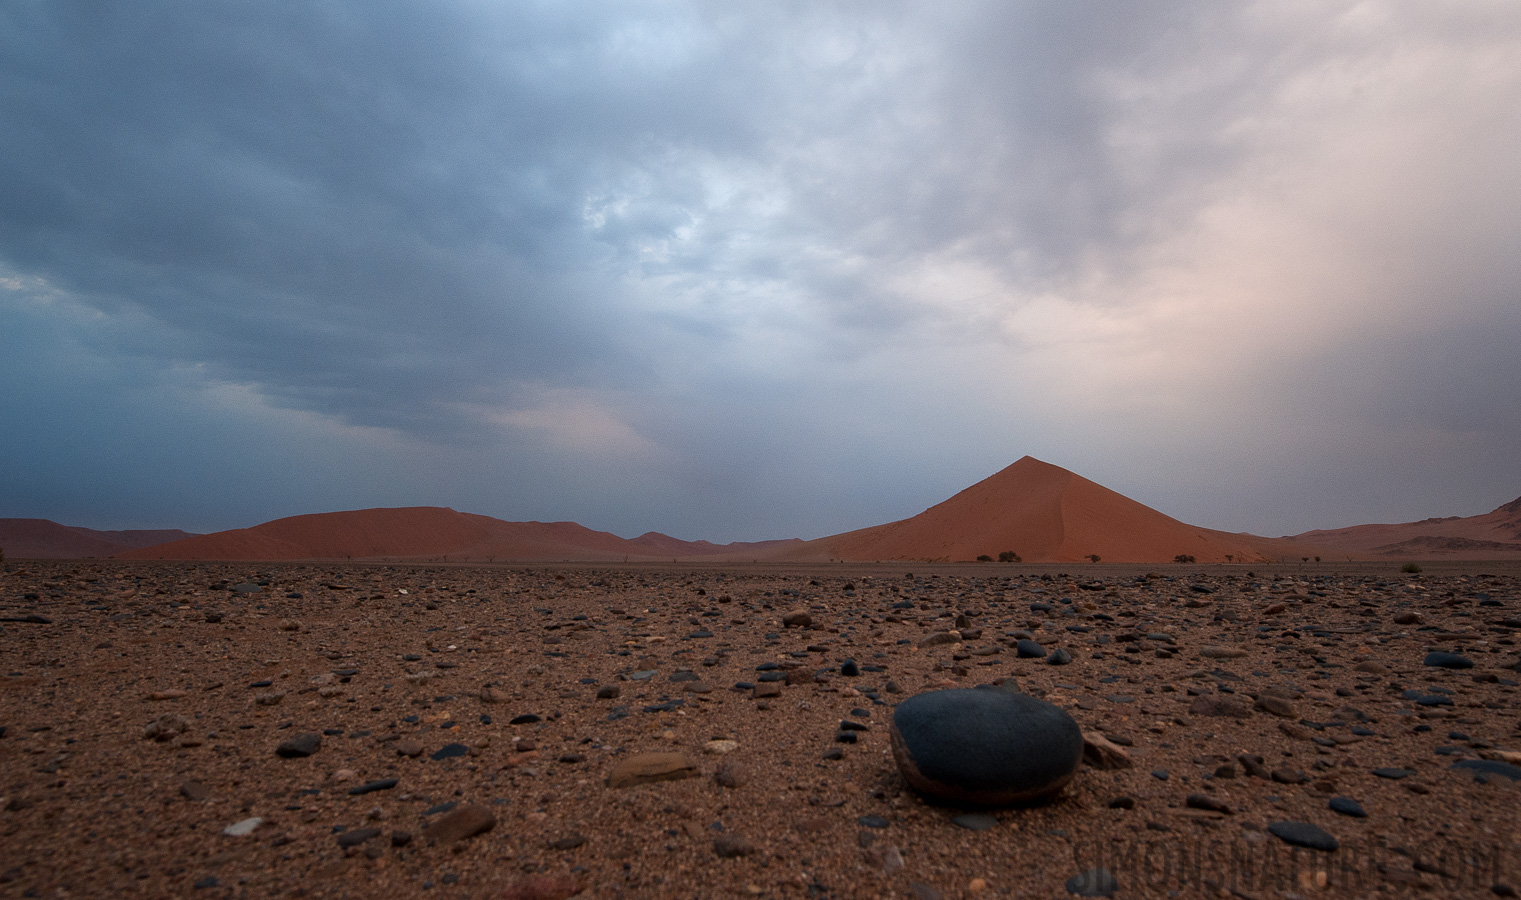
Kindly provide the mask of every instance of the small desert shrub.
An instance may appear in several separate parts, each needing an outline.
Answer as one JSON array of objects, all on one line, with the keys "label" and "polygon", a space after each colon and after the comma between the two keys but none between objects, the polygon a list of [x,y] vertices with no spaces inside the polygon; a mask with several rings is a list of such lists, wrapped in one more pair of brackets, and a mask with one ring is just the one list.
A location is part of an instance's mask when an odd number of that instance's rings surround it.
[{"label": "small desert shrub", "polygon": [[976,561],[981,562],[992,562],[993,560],[992,556],[985,554],[976,556]]},{"label": "small desert shrub", "polygon": [[1096,563],[1100,562],[1101,558],[1100,555],[1095,553],[1096,554],[1089,554],[1087,557],[1091,562]]},{"label": "small desert shrub", "polygon": [[1401,572],[1409,574],[1418,574],[1423,571],[1421,566],[1413,562],[1406,562],[1401,568]]},{"label": "small desert shrub", "polygon": [[1187,564],[1196,562],[1194,555],[1184,554],[1179,554],[1174,557],[1174,562],[1180,564]]},{"label": "small desert shrub", "polygon": [[1015,552],[1013,550],[1000,552],[998,558],[999,562],[1008,563],[1018,563],[1022,561],[1020,556]]}]

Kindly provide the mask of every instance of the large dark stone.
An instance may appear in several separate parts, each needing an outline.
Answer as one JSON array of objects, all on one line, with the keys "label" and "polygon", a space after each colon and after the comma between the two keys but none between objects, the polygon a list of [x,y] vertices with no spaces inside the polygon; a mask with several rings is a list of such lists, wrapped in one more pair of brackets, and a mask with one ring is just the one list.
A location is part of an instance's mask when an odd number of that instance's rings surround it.
[{"label": "large dark stone", "polygon": [[1297,821],[1281,821],[1268,824],[1268,832],[1290,844],[1328,852],[1338,850],[1339,842],[1332,836],[1319,827],[1309,823]]},{"label": "large dark stone", "polygon": [[1032,696],[1000,690],[955,689],[919,694],[899,704],[893,715],[891,735],[894,758],[907,783],[929,798],[949,803],[984,806],[1002,806],[1043,799],[1055,795],[1073,778],[1082,757],[1083,743],[1080,727],[1064,710]]},{"label": "large dark stone", "polygon": [[1470,659],[1460,654],[1440,651],[1434,651],[1427,654],[1424,660],[1424,665],[1430,667],[1439,667],[1451,669],[1466,669],[1471,668],[1475,665]]}]

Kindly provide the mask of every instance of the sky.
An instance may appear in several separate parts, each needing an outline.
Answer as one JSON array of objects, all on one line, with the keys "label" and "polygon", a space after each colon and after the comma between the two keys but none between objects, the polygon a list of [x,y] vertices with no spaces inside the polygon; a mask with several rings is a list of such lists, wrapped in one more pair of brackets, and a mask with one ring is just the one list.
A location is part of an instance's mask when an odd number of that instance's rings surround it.
[{"label": "sky", "polygon": [[812,538],[911,516],[1028,454],[1066,468],[1194,525],[1264,534],[1485,512],[1521,494],[1521,5],[1512,0],[988,2],[502,2],[362,0],[304,3],[11,0],[0,12],[0,514],[102,528],[230,529],[299,513],[432,504],[512,520],[573,521],[630,538],[651,529],[694,541]]}]

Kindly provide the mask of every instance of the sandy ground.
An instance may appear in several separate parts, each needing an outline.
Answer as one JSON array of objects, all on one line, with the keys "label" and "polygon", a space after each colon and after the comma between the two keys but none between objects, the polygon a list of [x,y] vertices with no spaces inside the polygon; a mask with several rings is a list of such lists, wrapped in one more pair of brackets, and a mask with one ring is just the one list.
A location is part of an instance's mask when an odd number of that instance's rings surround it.
[{"label": "sandy ground", "polygon": [[[1521,570],[1515,563],[1434,565],[1415,578],[1392,565],[1280,567],[1066,566],[569,567],[10,561],[0,576],[0,618],[0,642],[0,896],[389,897],[1065,897],[1067,879],[1102,865],[1118,880],[1117,896],[1492,896],[1521,886],[1521,782],[1452,765],[1521,749],[1516,637],[1521,613]],[[929,806],[906,787],[891,760],[888,725],[894,703],[921,691],[1014,679],[1128,753],[1128,768],[1083,767],[1057,802],[993,813],[997,825],[977,831],[952,821],[963,811]],[[690,778],[610,786],[619,763],[655,752],[681,754]],[[1265,830],[1282,819],[1315,823],[1341,842],[1334,853],[1293,848]],[[1016,657],[1012,645],[1025,634],[1075,657],[1064,667]],[[1463,653],[1475,666],[1459,671],[1422,665],[1431,650]],[[303,733],[322,738],[311,756],[286,758],[276,748]],[[1333,813],[1330,797],[1355,799],[1366,819]],[[783,627],[784,613],[808,612],[810,627]],[[925,637],[954,630],[961,639],[920,647]],[[857,722],[854,744],[837,740],[843,720]],[[1208,795],[1219,809],[1190,808],[1191,794]]]}]

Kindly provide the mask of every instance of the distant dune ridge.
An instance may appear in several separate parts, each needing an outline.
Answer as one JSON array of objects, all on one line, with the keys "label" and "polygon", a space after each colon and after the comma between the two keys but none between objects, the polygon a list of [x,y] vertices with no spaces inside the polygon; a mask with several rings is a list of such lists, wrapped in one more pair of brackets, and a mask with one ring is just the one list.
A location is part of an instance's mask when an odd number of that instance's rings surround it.
[{"label": "distant dune ridge", "polygon": [[194,536],[178,529],[105,531],[59,524],[50,520],[31,518],[0,518],[0,546],[8,556],[15,558],[74,558],[107,557],[125,550],[156,545]]},{"label": "distant dune ridge", "polygon": [[1467,517],[1434,518],[1410,523],[1361,525],[1338,529],[1309,531],[1286,539],[1321,547],[1329,552],[1364,557],[1481,559],[1521,557],[1521,497],[1486,514]]},{"label": "distant dune ridge", "polygon": [[729,545],[682,541],[653,531],[631,541],[573,523],[510,522],[438,507],[372,509],[297,516],[275,520],[251,528],[220,532],[119,554],[124,559],[250,559],[273,560],[318,559],[445,559],[453,561],[550,560],[589,561],[647,560],[701,557],[748,548],[763,551],[790,541]]},{"label": "distant dune ridge", "polygon": [[249,528],[196,536],[178,530],[105,532],[65,526],[43,519],[0,519],[0,545],[11,558],[115,556],[124,559],[251,560],[349,559],[474,562],[529,561],[617,562],[622,561],[968,561],[1013,552],[1025,563],[1079,562],[1170,563],[1181,557],[1198,563],[1251,562],[1310,559],[1521,559],[1521,498],[1484,515],[1312,531],[1280,539],[1224,532],[1186,524],[1060,467],[1026,456],[1003,470],[911,518],[808,541],[797,539],[716,544],[649,532],[631,540],[569,522],[511,522],[439,507],[382,508],[286,517]]}]

